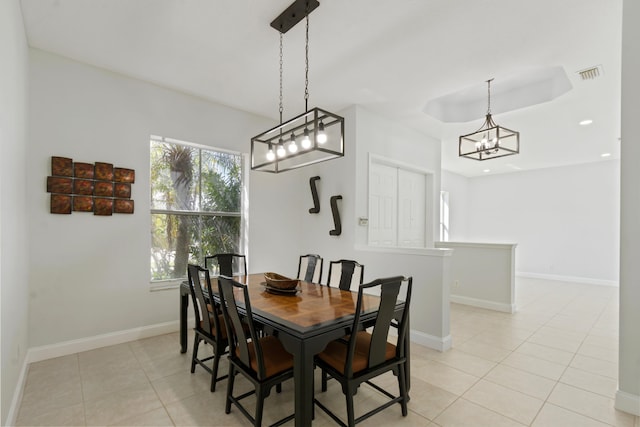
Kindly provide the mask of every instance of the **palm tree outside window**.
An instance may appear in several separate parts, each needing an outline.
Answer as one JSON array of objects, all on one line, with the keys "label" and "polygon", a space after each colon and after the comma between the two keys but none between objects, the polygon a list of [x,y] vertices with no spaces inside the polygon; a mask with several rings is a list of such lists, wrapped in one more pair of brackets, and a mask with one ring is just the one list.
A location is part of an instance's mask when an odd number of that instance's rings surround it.
[{"label": "palm tree outside window", "polygon": [[151,229],[151,248],[150,269],[152,282],[181,279],[185,277],[188,263],[203,265],[204,256],[222,252],[241,252],[242,214],[243,163],[241,154],[223,151],[159,137],[151,137],[150,144]]}]

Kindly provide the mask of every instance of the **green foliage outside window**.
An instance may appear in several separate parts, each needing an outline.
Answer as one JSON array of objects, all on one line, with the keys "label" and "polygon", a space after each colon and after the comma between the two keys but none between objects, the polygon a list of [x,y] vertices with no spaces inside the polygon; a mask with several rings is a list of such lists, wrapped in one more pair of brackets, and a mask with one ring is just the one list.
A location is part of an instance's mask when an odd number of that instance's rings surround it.
[{"label": "green foliage outside window", "polygon": [[187,263],[204,264],[204,256],[224,252],[239,252],[241,224],[242,164],[241,155],[202,149],[197,147],[170,142],[151,140],[150,146],[151,194],[151,276],[153,281],[185,278]]}]

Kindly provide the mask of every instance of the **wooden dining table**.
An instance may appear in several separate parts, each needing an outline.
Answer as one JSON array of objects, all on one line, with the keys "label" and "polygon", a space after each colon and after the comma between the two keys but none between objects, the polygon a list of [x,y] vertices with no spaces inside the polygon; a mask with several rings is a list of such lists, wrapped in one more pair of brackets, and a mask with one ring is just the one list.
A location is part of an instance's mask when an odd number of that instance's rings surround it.
[{"label": "wooden dining table", "polygon": [[[248,285],[249,294],[254,320],[275,332],[286,350],[294,356],[295,426],[308,426],[312,424],[314,386],[313,382],[314,364],[314,356],[322,351],[330,341],[340,338],[349,333],[353,323],[357,296],[357,292],[345,291],[333,287],[301,281],[297,292],[284,294],[271,292],[265,285],[264,273],[233,277],[235,281]],[[187,352],[187,313],[190,291],[188,283],[184,282],[180,288],[180,330],[181,352]],[[381,298],[374,295],[364,295],[361,319],[364,323],[375,319]],[[216,279],[212,277],[213,300],[218,300]],[[400,302],[397,306],[398,314],[402,311],[404,303]]]}]

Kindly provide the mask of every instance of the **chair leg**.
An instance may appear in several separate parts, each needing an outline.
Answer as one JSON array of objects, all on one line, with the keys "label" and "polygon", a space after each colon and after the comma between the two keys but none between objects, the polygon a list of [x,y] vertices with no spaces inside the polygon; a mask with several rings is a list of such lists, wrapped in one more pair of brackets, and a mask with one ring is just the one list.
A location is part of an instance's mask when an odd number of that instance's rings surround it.
[{"label": "chair leg", "polygon": [[405,367],[404,363],[399,366],[398,378],[399,386],[399,391],[401,398],[400,405],[401,403],[402,413],[403,417],[407,417],[408,411],[407,406],[408,396],[406,384]]},{"label": "chair leg", "polygon": [[263,412],[264,401],[265,399],[264,389],[260,384],[256,388],[256,401],[255,420],[254,425],[260,427],[261,427]]},{"label": "chair leg", "polygon": [[233,364],[229,363],[229,370],[227,386],[227,394],[225,408],[225,414],[229,414],[231,410],[231,397],[233,393],[234,382],[235,378],[235,370]]},{"label": "chair leg", "polygon": [[345,396],[346,397],[347,415],[347,423],[348,427],[352,427],[355,426],[355,416],[354,412],[353,395],[349,389]]},{"label": "chair leg", "polygon": [[214,393],[215,390],[217,379],[219,363],[219,359],[218,350],[217,346],[213,345],[214,355],[212,373],[212,378],[210,391]]},{"label": "chair leg", "polygon": [[322,392],[326,392],[327,390],[327,386],[328,376],[327,372],[323,369],[322,368],[321,379],[321,390]]},{"label": "chair leg", "polygon": [[282,385],[283,384],[280,383],[276,384],[276,391],[277,393],[281,393],[282,389]]},{"label": "chair leg", "polygon": [[198,334],[196,333],[195,335],[193,348],[192,357],[191,369],[191,373],[194,373],[195,371],[196,362],[197,358],[199,345],[200,341]]}]

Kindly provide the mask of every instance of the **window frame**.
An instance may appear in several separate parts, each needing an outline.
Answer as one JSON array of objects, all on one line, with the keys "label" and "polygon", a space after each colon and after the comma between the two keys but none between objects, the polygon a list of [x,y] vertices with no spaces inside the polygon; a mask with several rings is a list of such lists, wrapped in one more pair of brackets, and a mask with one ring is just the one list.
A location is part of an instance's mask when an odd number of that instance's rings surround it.
[{"label": "window frame", "polygon": [[[190,147],[198,150],[199,161],[198,166],[199,180],[202,176],[202,164],[201,160],[203,151],[228,154],[240,157],[240,210],[236,212],[168,209],[152,209],[151,196],[152,187],[151,168],[149,172],[149,219],[154,215],[174,215],[198,217],[227,217],[240,218],[240,229],[238,247],[240,253],[247,253],[248,246],[247,235],[248,211],[248,159],[245,153],[176,139],[154,135],[149,136],[149,161],[151,161],[151,142],[175,144]],[[186,271],[185,277],[153,280],[150,259],[149,270],[149,282],[152,290],[172,289],[178,287],[186,278]],[[203,186],[198,183],[197,199],[202,200]],[[149,253],[151,253],[153,241],[149,240]],[[150,220],[149,231],[152,225]],[[198,227],[203,227],[201,222]],[[199,234],[203,235],[200,229]]]}]

